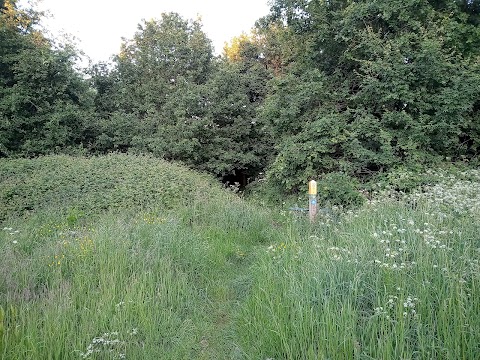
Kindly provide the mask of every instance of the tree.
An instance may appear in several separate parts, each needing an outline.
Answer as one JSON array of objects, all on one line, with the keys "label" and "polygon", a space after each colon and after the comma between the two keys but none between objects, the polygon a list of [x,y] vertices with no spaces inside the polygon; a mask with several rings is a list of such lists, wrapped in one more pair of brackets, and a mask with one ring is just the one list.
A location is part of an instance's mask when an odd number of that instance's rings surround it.
[{"label": "tree", "polygon": [[160,109],[166,97],[177,85],[179,81],[197,84],[205,83],[209,75],[212,56],[212,43],[201,29],[201,23],[197,21],[188,21],[183,19],[176,13],[163,14],[160,20],[145,21],[138,26],[138,30],[132,41],[124,40],[120,53],[116,59],[117,70],[123,93],[122,99],[125,103],[125,107],[137,112],[140,117],[144,117],[149,111]]},{"label": "tree", "polygon": [[149,147],[156,155],[173,160],[181,161],[198,169],[207,171],[219,177],[233,177],[245,185],[248,178],[256,176],[266,165],[271,144],[270,132],[256,116],[256,110],[266,92],[266,80],[265,70],[260,64],[257,72],[252,71],[246,72],[241,64],[222,61],[217,64],[206,84],[196,85],[185,83],[179,84],[175,92],[164,105],[163,115],[168,113],[170,121],[158,127],[157,132],[149,143]]},{"label": "tree", "polygon": [[110,149],[144,151],[169,160],[180,161],[188,165],[211,173],[219,177],[233,176],[245,183],[247,178],[255,176],[266,166],[271,141],[268,130],[256,115],[256,109],[267,94],[266,82],[271,76],[264,64],[259,48],[253,40],[242,42],[235,59],[213,59],[211,42],[202,31],[200,22],[183,20],[177,13],[162,14],[161,20],[144,21],[131,41],[124,40],[120,54],[116,57],[114,70],[107,70],[105,66],[97,65],[93,70],[93,83],[97,91],[97,110],[102,116],[96,147],[102,152]]},{"label": "tree", "polygon": [[478,132],[478,118],[480,78],[479,65],[478,27],[475,23],[475,7],[465,6],[464,2],[454,2],[447,7],[424,0],[392,1],[386,2],[377,0],[316,2],[283,0],[275,1],[270,19],[288,27],[297,40],[293,44],[297,49],[292,51],[295,55],[284,73],[271,82],[272,91],[263,108],[261,117],[271,123],[280,141],[277,147],[278,155],[269,172],[271,178],[288,190],[294,191],[310,177],[334,171],[343,171],[355,176],[363,176],[388,169],[404,162],[424,162],[443,157],[461,158],[475,156],[479,151]]},{"label": "tree", "polygon": [[0,129],[0,156],[22,155],[33,156],[67,148],[76,148],[90,140],[89,120],[91,116],[91,94],[86,83],[72,67],[76,57],[75,51],[68,46],[63,49],[52,49],[50,41],[36,27],[42,15],[31,10],[18,10],[14,1],[4,1],[0,15],[0,111],[2,118]]},{"label": "tree", "polygon": [[138,25],[138,30],[131,41],[124,38],[120,53],[115,57],[113,70],[106,71],[105,66],[97,65],[93,72],[93,82],[97,92],[96,103],[98,112],[102,114],[100,125],[100,135],[96,145],[98,150],[106,151],[114,149],[123,151],[133,148],[142,151],[151,151],[153,142],[158,150],[158,143],[164,141],[168,144],[168,139],[158,139],[159,134],[164,132],[163,128],[175,125],[174,113],[180,106],[175,104],[175,100],[184,89],[203,84],[207,81],[211,69],[212,51],[211,42],[202,30],[200,21],[191,21],[185,20],[175,13],[162,14],[159,20],[144,21]]}]

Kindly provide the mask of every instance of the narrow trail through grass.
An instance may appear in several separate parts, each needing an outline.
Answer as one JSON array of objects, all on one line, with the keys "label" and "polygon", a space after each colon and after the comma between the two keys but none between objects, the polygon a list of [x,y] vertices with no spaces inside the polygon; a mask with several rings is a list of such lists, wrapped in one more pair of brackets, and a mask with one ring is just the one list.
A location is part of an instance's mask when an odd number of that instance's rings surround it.
[{"label": "narrow trail through grass", "polygon": [[238,319],[241,315],[241,308],[251,289],[254,277],[253,270],[259,253],[264,253],[268,243],[283,237],[284,233],[273,220],[268,211],[261,212],[245,203],[237,200],[234,204],[211,204],[197,212],[198,216],[187,216],[184,220],[198,239],[207,245],[206,257],[199,261],[206,263],[206,268],[195,284],[201,292],[205,294],[206,300],[209,326],[200,339],[201,349],[199,359],[245,359],[245,353],[240,342],[237,325]]},{"label": "narrow trail through grass", "polygon": [[[314,225],[276,210],[262,208],[216,188],[210,194],[208,182],[204,182],[188,206],[172,202],[155,207],[151,203],[138,206],[135,193],[144,187],[140,184],[123,201],[108,211],[97,211],[104,203],[85,204],[77,208],[79,199],[60,208],[51,185],[58,182],[65,193],[71,190],[60,174],[48,187],[50,205],[42,205],[41,191],[37,192],[34,181],[21,182],[14,163],[8,163],[6,174],[14,173],[4,188],[15,202],[3,208],[5,217],[0,226],[0,360],[149,359],[156,360],[203,359],[274,360],[360,359],[476,359],[480,351],[480,172],[474,170],[442,178],[435,186],[407,195],[383,195],[357,210],[322,215]],[[154,162],[148,172],[159,180],[177,177],[170,174],[155,174],[159,171],[177,171],[166,164]],[[176,193],[166,182],[157,188],[159,201]],[[121,173],[127,172],[133,157],[118,157]],[[22,199],[14,182],[27,187],[35,196]],[[114,180],[116,156],[96,164],[108,164]],[[55,165],[55,158],[48,158],[40,167],[43,180],[47,171],[41,167]],[[84,162],[91,171],[96,167],[94,158]],[[188,182],[195,183],[195,174],[182,169],[180,173],[193,176]],[[56,160],[73,166],[74,159],[62,158]],[[115,180],[115,184],[128,193],[129,189]],[[84,199],[96,198],[93,190]],[[93,179],[85,173],[81,180]],[[132,175],[129,181],[142,181]],[[150,160],[141,158],[144,166]]]}]

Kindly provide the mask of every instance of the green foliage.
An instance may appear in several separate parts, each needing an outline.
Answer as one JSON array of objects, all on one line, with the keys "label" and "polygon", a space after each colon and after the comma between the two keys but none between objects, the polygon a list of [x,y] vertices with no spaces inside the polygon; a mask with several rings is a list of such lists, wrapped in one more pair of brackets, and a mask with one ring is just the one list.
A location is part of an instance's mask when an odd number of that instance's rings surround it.
[{"label": "green foliage", "polygon": [[221,192],[220,187],[208,176],[198,174],[183,167],[145,156],[111,154],[107,156],[86,158],[63,156],[47,156],[31,160],[25,159],[0,159],[0,220],[16,214],[34,212],[47,207],[54,207],[69,214],[68,221],[73,224],[77,222],[83,213],[98,213],[108,209],[129,208],[133,207],[144,208],[152,207],[169,208],[207,194],[214,198]]},{"label": "green foliage", "polygon": [[[149,118],[156,114],[167,115],[163,110],[168,102],[175,98],[175,93],[178,87],[190,84],[204,84],[210,71],[212,54],[211,42],[202,30],[200,21],[188,22],[175,13],[164,14],[159,20],[145,21],[138,26],[138,30],[132,40],[123,42],[120,54],[115,59],[116,67],[114,75],[119,83],[118,86],[117,105],[120,111],[134,114],[138,121],[146,121],[153,126],[161,126],[162,123],[149,123]],[[168,123],[174,121],[166,116],[160,120]],[[146,128],[147,134],[150,129]]]},{"label": "green foliage", "polygon": [[[5,258],[0,267],[0,332],[3,324],[6,331],[0,339],[1,354],[4,359],[28,359],[59,358],[63,359],[94,358],[192,359],[212,359],[233,358],[241,351],[233,340],[236,312],[250,285],[249,266],[255,258],[255,246],[285,236],[281,228],[270,226],[279,217],[250,205],[224,191],[213,196],[213,191],[204,188],[200,197],[194,197],[190,203],[179,204],[174,211],[166,211],[156,204],[148,211],[132,208],[96,216],[86,214],[81,223],[69,224],[73,212],[66,218],[53,208],[46,208],[26,218],[10,218],[5,230],[0,229],[0,255]],[[2,319],[2,307],[6,315]]]},{"label": "green foliage", "polygon": [[76,59],[76,53],[71,46],[54,49],[51,43],[40,31],[36,30],[41,15],[32,11],[18,10],[9,0],[6,7],[0,12],[0,56],[1,60],[0,81],[0,156],[31,156],[73,149],[88,145],[92,140],[93,97],[86,83],[73,68],[73,64]]},{"label": "green foliage", "polygon": [[318,200],[321,207],[322,204],[331,205],[340,205],[349,208],[353,207],[358,208],[365,202],[365,197],[360,192],[360,185],[357,179],[350,177],[343,173],[333,172],[324,175],[318,182],[317,180]]},{"label": "green foliage", "polygon": [[297,194],[308,180],[333,172],[366,181],[376,174],[414,165],[432,166],[444,159],[474,162],[480,150],[480,101],[478,95],[480,80],[480,24],[477,1],[397,0],[333,1],[273,0],[270,14],[258,21],[252,34],[234,38],[222,57],[213,58],[211,42],[203,31],[200,20],[186,20],[176,13],[162,14],[160,18],[142,22],[132,39],[124,40],[120,52],[111,64],[97,64],[90,69],[88,81],[73,69],[77,54],[71,46],[54,47],[37,26],[43,15],[29,9],[18,9],[15,1],[2,1],[0,17],[0,157],[31,156],[54,153],[83,154],[105,154],[112,151],[152,154],[157,157],[176,161],[225,179],[232,178],[244,185],[265,171],[268,185],[284,194]]},{"label": "green foliage", "polygon": [[247,177],[254,176],[266,166],[272,142],[265,124],[256,117],[256,109],[266,95],[266,83],[270,75],[260,61],[258,49],[253,48],[243,54],[248,57],[237,63],[212,59],[211,43],[203,32],[199,21],[185,21],[177,14],[162,14],[162,19],[143,23],[132,40],[124,43],[121,53],[117,56],[114,69],[110,71],[101,63],[92,69],[92,82],[97,90],[95,102],[99,113],[102,117],[97,124],[98,135],[95,145],[95,151],[104,152],[111,150],[148,152],[165,159],[179,161],[201,170],[207,171],[217,176],[235,175]]},{"label": "green foliage", "polygon": [[478,113],[478,87],[480,83],[479,48],[468,45],[477,42],[479,28],[465,12],[475,13],[474,9],[466,10],[457,3],[433,7],[429,2],[416,0],[406,1],[321,2],[274,1],[271,17],[264,19],[263,30],[268,34],[269,28],[276,29],[280,20],[291,31],[295,41],[294,59],[280,75],[270,83],[272,88],[259,115],[271,124],[278,138],[277,147],[278,154],[269,171],[269,177],[282,184],[286,191],[296,191],[308,178],[333,171],[342,171],[361,178],[407,163],[431,164],[440,158],[449,157],[455,160],[475,157],[479,152]]},{"label": "green foliage", "polygon": [[[121,74],[127,76],[125,80],[138,80],[133,78],[128,79],[128,76],[139,76],[143,80],[163,80],[164,84],[160,83],[156,85],[163,85],[181,77],[196,83],[204,83],[208,74],[212,52],[211,42],[202,30],[201,21],[186,21],[178,13],[163,13],[160,20],[145,21],[138,25],[138,30],[131,41],[125,41],[122,45],[121,51],[116,60]],[[154,84],[150,82],[145,84],[147,87]],[[154,94],[145,94],[146,97]],[[155,79],[150,79],[152,74]]]},{"label": "green foliage", "polygon": [[457,162],[453,164],[450,162],[438,162],[432,167],[427,167],[420,164],[413,164],[406,166],[399,166],[385,173],[375,174],[365,186],[368,190],[377,191],[393,191],[403,193],[412,193],[424,188],[433,186],[445,181],[453,179],[468,181],[476,181],[470,177],[468,169],[470,165]]},{"label": "green foliage", "polygon": [[[251,358],[315,359],[330,358],[458,358],[474,358],[478,347],[478,330],[462,325],[480,316],[477,302],[465,293],[475,292],[479,281],[474,235],[478,228],[477,213],[456,215],[452,208],[440,210],[434,201],[428,204],[422,201],[414,211],[406,202],[389,199],[378,199],[376,203],[342,218],[339,223],[323,222],[300,238],[293,236],[286,242],[282,239],[271,244],[255,265],[253,285],[239,315],[239,331],[245,351]],[[456,197],[451,189],[443,188],[446,193],[437,196]],[[478,196],[467,201],[478,210]],[[457,198],[454,202],[461,204],[465,200]]]},{"label": "green foliage", "polygon": [[[179,118],[176,124],[175,132],[180,139],[172,137],[172,144],[166,144],[171,149],[179,149],[180,153],[171,154],[171,158],[180,160],[186,163],[219,176],[234,174],[252,176],[258,174],[266,165],[269,158],[272,143],[268,129],[262,121],[257,118],[256,110],[266,93],[266,82],[269,74],[257,63],[246,69],[243,64],[232,64],[224,62],[219,65],[215,72],[204,86],[196,93],[197,99],[188,98],[184,100],[185,107],[192,110],[190,118]],[[193,109],[192,103],[196,100],[205,102],[203,109]],[[181,144],[181,148],[176,148],[175,144]],[[159,140],[166,142],[164,136]],[[186,153],[180,152],[187,148]]]},{"label": "green foliage", "polygon": [[[11,217],[2,223],[0,230],[0,349],[3,359],[95,359],[99,358],[168,359],[367,359],[474,359],[480,350],[480,277],[478,257],[478,233],[480,229],[480,171],[444,172],[444,184],[404,196],[374,198],[363,208],[340,214],[337,222],[325,215],[312,224],[306,219],[294,219],[246,202],[225,192],[213,196],[204,189],[202,195],[169,211],[155,206],[145,211],[137,207],[95,215],[77,210],[59,215],[54,204],[26,217]],[[58,157],[36,159],[43,166],[47,159],[58,164]],[[23,171],[35,166],[29,162],[24,164]],[[111,159],[120,162],[126,157],[116,156]],[[140,157],[138,162],[150,172]],[[69,181],[75,186],[75,176]]]}]

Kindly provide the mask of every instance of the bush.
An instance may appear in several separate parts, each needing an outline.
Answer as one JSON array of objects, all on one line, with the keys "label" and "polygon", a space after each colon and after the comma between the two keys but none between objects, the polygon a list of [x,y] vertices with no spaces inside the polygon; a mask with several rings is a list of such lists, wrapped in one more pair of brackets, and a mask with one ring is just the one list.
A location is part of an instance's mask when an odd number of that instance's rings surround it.
[{"label": "bush", "polygon": [[184,167],[151,157],[116,154],[111,154],[106,156],[94,157],[47,156],[34,159],[0,159],[0,220],[14,214],[18,215],[44,208],[55,208],[77,213],[97,213],[107,209],[138,207],[149,208],[147,207],[170,208],[193,199],[207,196],[214,198],[223,192],[213,178],[190,170]]},{"label": "bush", "polygon": [[348,208],[361,206],[365,202],[365,197],[361,194],[358,180],[340,172],[333,172],[325,175],[317,182],[318,198],[320,204],[341,205]]},{"label": "bush", "polygon": [[391,190],[406,193],[410,193],[415,190],[428,186],[434,185],[445,180],[450,177],[459,175],[463,170],[467,169],[466,165],[458,162],[454,164],[448,163],[438,163],[434,166],[428,166],[417,164],[412,164],[404,166],[400,166],[385,173],[379,174],[372,179],[366,186],[369,190],[378,190],[376,191]]}]

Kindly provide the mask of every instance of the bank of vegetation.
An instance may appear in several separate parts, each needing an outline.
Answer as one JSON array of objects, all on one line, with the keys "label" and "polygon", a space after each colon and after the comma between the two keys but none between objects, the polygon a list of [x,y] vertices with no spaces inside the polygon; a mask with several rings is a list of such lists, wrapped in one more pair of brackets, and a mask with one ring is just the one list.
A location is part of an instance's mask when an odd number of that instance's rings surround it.
[{"label": "bank of vegetation", "polygon": [[[0,230],[0,359],[363,359],[367,358],[444,359],[475,359],[480,350],[479,247],[480,174],[476,170],[438,171],[423,174],[436,182],[413,190],[408,194],[382,189],[360,208],[322,212],[313,225],[300,215],[252,204],[225,190],[209,186],[215,179],[151,158],[118,155],[94,158],[56,156],[29,160],[2,160],[0,188],[26,192],[22,201],[7,209]],[[185,202],[183,188],[177,186],[178,179],[199,190]],[[154,201],[137,198],[139,189],[147,189],[155,195]],[[141,166],[152,176],[138,176],[124,170]],[[78,177],[66,170],[68,165],[82,170]],[[106,190],[102,176],[106,176],[110,185]],[[29,210],[19,211],[23,203],[29,204]],[[403,179],[418,175],[403,173]],[[24,173],[22,182],[16,171]]]},{"label": "bank of vegetation", "polygon": [[[479,2],[422,0],[308,1],[274,0],[269,14],[258,20],[252,33],[237,36],[216,57],[200,23],[170,12],[140,23],[133,38],[125,40],[110,64],[93,64],[87,69],[77,69],[78,52],[73,45],[48,38],[40,26],[42,15],[31,8],[20,9],[15,0],[0,0],[0,359],[475,359],[480,351],[480,240],[480,176],[477,169],[480,133],[480,57]],[[318,179],[320,211],[314,223],[289,208],[305,205],[306,182]],[[218,179],[228,183],[230,189],[222,189]]]},{"label": "bank of vegetation", "polygon": [[476,164],[479,147],[480,28],[479,1],[410,0],[406,1],[273,1],[270,13],[258,20],[251,34],[240,35],[227,44],[221,56],[214,56],[211,42],[203,31],[200,20],[186,20],[176,13],[161,14],[155,19],[141,22],[132,38],[125,40],[109,64],[97,63],[81,71],[75,69],[78,52],[72,45],[48,38],[40,26],[43,15],[31,9],[19,9],[14,0],[2,0],[0,4],[0,117],[0,157],[31,157],[55,153],[92,155],[112,152],[128,152],[148,154],[207,172],[222,180],[245,185],[266,180],[268,188],[285,195],[298,193],[310,178],[343,178],[355,184],[403,167],[410,169],[437,167],[440,162]]}]

